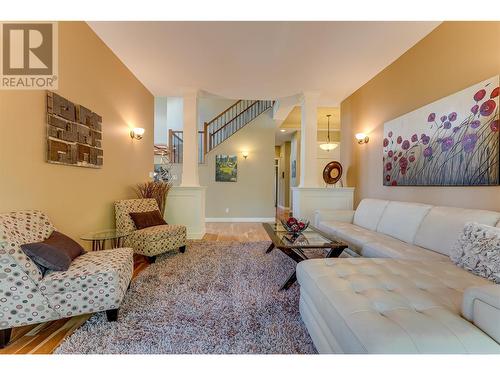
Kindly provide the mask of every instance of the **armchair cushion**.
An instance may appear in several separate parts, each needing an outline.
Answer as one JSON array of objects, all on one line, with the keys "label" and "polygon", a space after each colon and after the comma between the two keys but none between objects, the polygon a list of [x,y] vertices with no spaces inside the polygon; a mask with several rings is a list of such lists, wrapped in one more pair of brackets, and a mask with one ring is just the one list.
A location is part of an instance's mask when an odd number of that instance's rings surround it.
[{"label": "armchair cushion", "polygon": [[186,245],[186,230],[185,226],[179,225],[160,225],[137,230],[135,225],[129,213],[138,212],[144,212],[158,210],[158,205],[154,199],[131,199],[129,200],[123,200],[115,202],[116,228],[121,231],[128,234],[124,241],[125,246],[133,248],[135,253],[150,256],[155,256]]},{"label": "armchair cushion", "polygon": [[55,310],[64,316],[76,315],[82,313],[100,311],[117,308],[120,304],[132,277],[133,267],[132,249],[128,248],[106,250],[89,252],[75,259],[67,271],[49,271],[40,282],[40,290],[46,297]]},{"label": "armchair cushion", "polygon": [[115,209],[116,229],[124,233],[131,233],[137,229],[129,213],[145,212],[157,210],[159,211],[158,205],[155,199],[129,199],[127,200],[120,200],[115,202]]},{"label": "armchair cushion", "polygon": [[135,231],[126,238],[131,239],[138,241],[150,242],[151,241],[157,241],[179,235],[185,234],[185,227],[181,225],[159,225],[137,230]]},{"label": "armchair cushion", "polygon": [[134,249],[136,253],[142,254],[148,256],[154,256],[165,252],[171,250],[177,249],[182,246],[186,245],[186,228],[181,225],[162,225],[142,229],[135,231],[125,238],[124,244]]}]

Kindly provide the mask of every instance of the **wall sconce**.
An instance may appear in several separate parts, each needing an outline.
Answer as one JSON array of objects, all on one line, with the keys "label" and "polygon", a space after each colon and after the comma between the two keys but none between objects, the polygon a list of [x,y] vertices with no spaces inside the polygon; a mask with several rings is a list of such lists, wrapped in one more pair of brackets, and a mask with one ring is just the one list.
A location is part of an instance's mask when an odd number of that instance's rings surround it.
[{"label": "wall sconce", "polygon": [[245,160],[248,158],[248,151],[242,151],[242,155]]},{"label": "wall sconce", "polygon": [[130,131],[130,135],[132,139],[134,139],[138,140],[142,139],[145,132],[145,129],[143,128],[134,128]]},{"label": "wall sconce", "polygon": [[369,138],[366,134],[362,133],[358,133],[354,135],[359,145],[360,144],[365,144],[369,142]]}]

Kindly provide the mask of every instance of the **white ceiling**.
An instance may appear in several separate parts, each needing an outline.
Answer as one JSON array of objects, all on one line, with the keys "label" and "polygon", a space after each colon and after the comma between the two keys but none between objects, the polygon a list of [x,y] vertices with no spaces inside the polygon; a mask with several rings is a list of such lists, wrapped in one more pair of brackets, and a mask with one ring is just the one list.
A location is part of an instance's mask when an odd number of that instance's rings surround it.
[{"label": "white ceiling", "polygon": [[149,90],[156,96],[176,96],[192,90],[204,90],[214,94],[230,98],[274,99],[294,95],[304,91],[321,91],[320,105],[335,106],[396,59],[436,27],[440,22],[336,22],[89,22],[90,26]]}]

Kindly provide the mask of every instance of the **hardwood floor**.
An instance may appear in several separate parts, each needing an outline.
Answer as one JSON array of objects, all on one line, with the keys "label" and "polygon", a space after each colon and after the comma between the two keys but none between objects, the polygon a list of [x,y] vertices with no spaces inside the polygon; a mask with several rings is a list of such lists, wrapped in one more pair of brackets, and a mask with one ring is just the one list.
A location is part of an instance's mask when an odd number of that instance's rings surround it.
[{"label": "hardwood floor", "polygon": [[[33,325],[15,328],[13,329],[11,342],[4,349],[0,349],[0,354],[51,354],[64,338],[70,335],[90,318],[91,314],[84,315]],[[211,241],[238,241],[245,242],[268,241],[269,239],[265,231],[260,223],[206,223],[206,233],[202,240]],[[148,263],[145,257],[135,255],[134,258],[134,273],[133,278],[137,276],[141,271],[148,267]],[[288,211],[277,209],[276,216],[278,218],[288,217]]]}]

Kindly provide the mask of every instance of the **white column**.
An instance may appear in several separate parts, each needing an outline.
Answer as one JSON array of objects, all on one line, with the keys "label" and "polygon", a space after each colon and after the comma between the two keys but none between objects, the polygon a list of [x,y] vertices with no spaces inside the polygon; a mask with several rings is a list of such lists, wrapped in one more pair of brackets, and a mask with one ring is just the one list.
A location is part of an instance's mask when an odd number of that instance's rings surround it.
[{"label": "white column", "polygon": [[197,103],[198,91],[193,91],[183,95],[183,153],[182,178],[180,186],[175,186],[171,188],[167,196],[166,210],[165,215],[167,222],[186,226],[187,234],[187,239],[201,239],[205,233],[205,195],[206,187],[199,186],[198,159],[198,122]]},{"label": "white column", "polygon": [[196,90],[183,95],[183,155],[182,176],[181,187],[195,187],[199,186],[198,164],[198,128],[197,124],[198,114],[197,98],[198,94]]},{"label": "white column", "polygon": [[318,92],[304,92],[302,97],[301,110],[301,141],[300,145],[301,149],[300,158],[301,163],[300,168],[300,182],[299,187],[305,188],[318,187],[317,178],[317,113],[319,94]]}]

